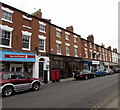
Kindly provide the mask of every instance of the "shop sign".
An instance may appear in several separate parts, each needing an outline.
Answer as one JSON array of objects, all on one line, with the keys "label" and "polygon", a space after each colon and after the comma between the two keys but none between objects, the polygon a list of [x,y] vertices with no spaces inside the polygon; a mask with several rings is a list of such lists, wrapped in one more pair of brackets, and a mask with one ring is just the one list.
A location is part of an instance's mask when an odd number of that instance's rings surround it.
[{"label": "shop sign", "polygon": [[13,55],[5,54],[5,58],[35,58],[35,55]]},{"label": "shop sign", "polygon": [[98,62],[100,61],[92,61],[92,64],[97,65],[101,64]]}]

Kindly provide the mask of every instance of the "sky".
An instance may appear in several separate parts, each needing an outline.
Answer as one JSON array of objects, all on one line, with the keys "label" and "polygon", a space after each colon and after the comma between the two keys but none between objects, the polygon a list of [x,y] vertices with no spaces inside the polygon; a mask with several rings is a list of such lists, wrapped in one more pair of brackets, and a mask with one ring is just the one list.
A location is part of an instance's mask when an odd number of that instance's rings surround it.
[{"label": "sky", "polygon": [[94,38],[94,43],[98,44],[99,45],[104,44],[106,48],[109,46],[111,46],[113,50],[113,48],[118,48],[118,4],[119,0],[0,0],[0,2],[2,2],[18,9],[28,13],[31,14],[39,9],[41,9],[43,18],[50,19],[51,19],[52,23],[65,29],[67,27],[72,25],[74,29],[74,33],[81,35],[82,38],[87,39],[87,36],[93,34]]}]

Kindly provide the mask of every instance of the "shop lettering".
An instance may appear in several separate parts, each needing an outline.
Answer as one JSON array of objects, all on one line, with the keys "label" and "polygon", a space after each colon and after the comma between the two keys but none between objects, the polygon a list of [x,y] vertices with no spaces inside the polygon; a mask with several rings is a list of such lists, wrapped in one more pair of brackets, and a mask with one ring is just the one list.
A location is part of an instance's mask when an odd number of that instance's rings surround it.
[{"label": "shop lettering", "polygon": [[5,55],[5,58],[35,58],[35,55]]}]

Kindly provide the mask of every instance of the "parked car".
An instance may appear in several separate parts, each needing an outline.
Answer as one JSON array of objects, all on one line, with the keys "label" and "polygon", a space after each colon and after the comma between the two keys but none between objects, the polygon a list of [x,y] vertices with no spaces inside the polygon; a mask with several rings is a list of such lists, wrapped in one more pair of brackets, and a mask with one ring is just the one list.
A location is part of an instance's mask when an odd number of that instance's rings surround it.
[{"label": "parked car", "polygon": [[104,71],[105,71],[107,75],[114,74],[113,70],[111,69],[104,69]]},{"label": "parked car", "polygon": [[99,69],[95,72],[96,76],[105,76],[106,74],[106,73],[103,69]]},{"label": "parked car", "polygon": [[120,73],[120,68],[114,68],[114,73]]},{"label": "parked car", "polygon": [[74,73],[74,77],[76,80],[81,79],[85,79],[86,80],[92,78],[96,77],[95,76],[95,73],[90,72],[92,71],[86,70],[81,70],[83,71],[78,71]]},{"label": "parked car", "polygon": [[41,86],[41,84],[40,80],[36,78],[32,78],[28,77],[25,73],[19,72],[0,72],[0,82],[1,88],[0,86],[0,91],[3,97],[4,96],[9,96],[13,94],[14,92],[18,92],[27,90],[31,89],[35,91],[39,90],[40,86]]}]

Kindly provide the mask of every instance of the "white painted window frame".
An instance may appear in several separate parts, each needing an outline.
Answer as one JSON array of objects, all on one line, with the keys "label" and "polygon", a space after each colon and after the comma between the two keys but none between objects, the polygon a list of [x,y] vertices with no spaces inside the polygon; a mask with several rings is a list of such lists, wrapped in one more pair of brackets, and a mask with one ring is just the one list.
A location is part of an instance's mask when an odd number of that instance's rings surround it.
[{"label": "white painted window frame", "polygon": [[38,35],[38,38],[44,40],[44,50],[40,50],[39,48],[39,52],[46,52],[46,37],[42,35]]},{"label": "white painted window frame", "polygon": [[29,49],[25,48],[22,47],[22,50],[31,51],[31,37],[32,33],[27,31],[21,31],[22,33],[22,38],[23,36],[24,35],[29,36]]},{"label": "white painted window frame", "polygon": [[[10,27],[6,25],[1,25],[0,23],[0,26],[1,30],[5,30],[11,32],[10,38],[10,42],[9,46],[1,45],[0,46],[0,47],[7,48],[12,48],[12,32],[14,28]],[[1,33],[2,33],[2,32],[1,31]]]}]

